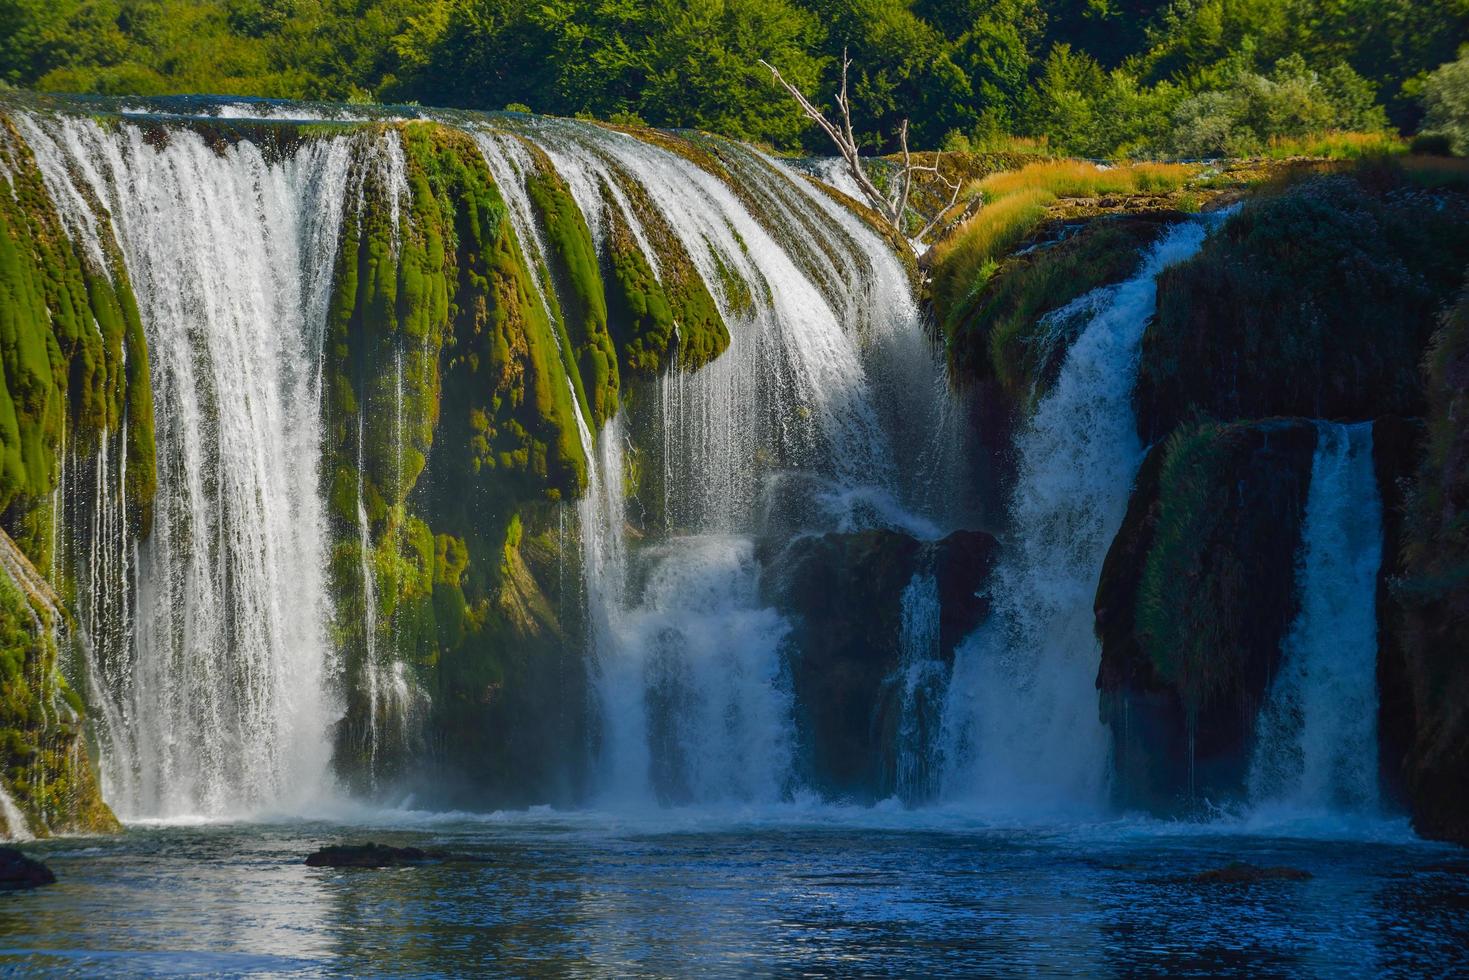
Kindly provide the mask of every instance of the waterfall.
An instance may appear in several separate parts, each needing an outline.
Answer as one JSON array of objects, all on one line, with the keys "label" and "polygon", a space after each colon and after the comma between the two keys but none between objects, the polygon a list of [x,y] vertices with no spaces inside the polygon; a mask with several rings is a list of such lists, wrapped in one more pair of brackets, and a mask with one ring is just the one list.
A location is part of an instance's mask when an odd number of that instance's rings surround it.
[{"label": "waterfall", "polygon": [[1296,572],[1301,608],[1282,646],[1282,663],[1257,722],[1256,745],[1248,779],[1249,797],[1256,805],[1302,811],[1351,811],[1370,814],[1378,807],[1376,580],[1382,556],[1382,508],[1374,470],[1371,422],[1351,425],[1320,423]]},{"label": "waterfall", "polygon": [[[104,697],[121,722],[104,743],[103,779],[114,807],[126,816],[240,812],[289,802],[291,794],[323,786],[328,755],[325,729],[331,720],[325,521],[319,474],[321,439],[319,358],[347,175],[348,139],[307,140],[283,160],[269,159],[249,141],[216,149],[188,129],[169,129],[163,138],[131,124],[100,125],[88,118],[17,116],[68,229],[105,270],[104,228],[117,243],[134,287],[149,346],[158,448],[158,488],[153,533],[118,550],[131,564],[134,604],[124,641],[98,648]],[[104,456],[97,479],[109,482]]]},{"label": "waterfall", "polygon": [[[620,801],[701,802],[778,799],[792,788],[795,737],[792,703],[781,647],[790,626],[761,599],[754,540],[796,504],[798,525],[820,528],[890,524],[902,494],[883,391],[872,370],[897,361],[914,366],[920,404],[905,390],[910,412],[956,418],[901,267],[880,239],[806,181],[760,155],[726,144],[720,160],[739,175],[742,194],[687,160],[619,133],[560,121],[535,120],[518,133],[541,149],[570,190],[599,248],[605,248],[612,207],[656,268],[659,256],[634,200],[649,200],[692,260],[732,334],[728,351],[696,372],[673,368],[661,375],[636,429],[651,432],[656,444],[642,447],[660,471],[662,525],[649,542],[633,550],[626,540],[622,419],[613,420],[599,438],[581,431],[592,465],[588,494],[578,507],[598,715],[598,785],[603,798]],[[535,164],[517,140],[500,133],[477,135],[534,268],[546,248],[522,184]],[[749,303],[728,292],[731,279],[749,288]],[[915,471],[906,486],[925,484]]]},{"label": "waterfall", "polygon": [[1057,379],[1017,435],[1018,472],[1009,511],[1012,526],[990,584],[993,607],[989,619],[956,650],[953,674],[943,712],[942,791],[946,797],[1007,809],[1089,808],[1102,803],[1108,758],[1107,737],[1098,716],[1095,680],[1100,652],[1093,630],[1093,600],[1103,559],[1124,515],[1131,484],[1142,456],[1131,400],[1138,365],[1140,340],[1156,305],[1156,278],[1163,270],[1196,254],[1204,242],[1205,228],[1195,221],[1175,225],[1154,245],[1130,280],[1101,289],[1077,302],[1095,312],[1068,351]]},{"label": "waterfall", "polygon": [[924,802],[932,798],[937,790],[937,770],[931,765],[940,718],[941,700],[949,672],[940,651],[940,600],[936,578],[931,573],[917,572],[902,592],[897,684],[899,696],[899,713],[895,751],[895,792],[899,799],[910,804]]},{"label": "waterfall", "polygon": [[[135,291],[150,352],[159,482],[152,534],[138,541],[126,522],[126,435],[63,450],[58,555],[77,571],[77,611],[108,799],[124,817],[242,814],[294,804],[294,794],[328,784],[329,737],[344,679],[369,706],[362,733],[372,776],[423,697],[396,648],[417,626],[383,619],[374,569],[375,532],[364,478],[372,446],[393,446],[401,488],[410,433],[403,373],[417,353],[400,345],[389,363],[397,375],[356,419],[357,487],[343,483],[344,541],[330,539],[321,467],[328,426],[321,416],[326,317],[343,218],[373,180],[391,211],[395,255],[412,192],[399,134],[391,129],[252,142],[182,123],[192,112],[139,110],[118,120],[22,111],[15,116],[69,233],[98,270],[120,257]],[[541,167],[556,170],[605,255],[613,229],[630,234],[656,275],[669,255],[682,251],[732,334],[727,352],[695,371],[676,363],[626,389],[622,409],[598,433],[573,382],[571,404],[588,467],[588,492],[558,518],[576,529],[570,560],[580,559],[595,713],[596,786],[608,800],[698,802],[778,800],[796,789],[794,710],[786,663],[789,624],[762,593],[760,548],[796,534],[892,527],[929,539],[963,523],[966,413],[947,387],[941,354],[929,340],[904,267],[884,239],[805,176],[752,148],[691,134],[687,155],[608,129],[565,120],[458,116],[445,121],[472,136],[492,173],[546,315],[556,312],[547,238],[526,181]],[[335,545],[358,550],[363,623],[334,623],[326,569]],[[908,684],[911,739],[931,741],[931,697]],[[366,634],[363,676],[349,677],[334,645],[360,626]],[[662,502],[634,499],[628,484],[649,472]],[[927,650],[932,622],[915,619],[906,643]],[[199,116],[224,119],[236,110],[202,105]]]}]

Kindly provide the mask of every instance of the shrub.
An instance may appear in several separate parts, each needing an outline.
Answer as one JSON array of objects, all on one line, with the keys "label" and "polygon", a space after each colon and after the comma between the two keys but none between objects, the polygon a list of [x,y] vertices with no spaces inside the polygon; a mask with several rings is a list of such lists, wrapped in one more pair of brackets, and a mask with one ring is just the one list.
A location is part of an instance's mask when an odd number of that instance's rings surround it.
[{"label": "shrub", "polygon": [[1423,100],[1425,115],[1422,132],[1436,136],[1446,143],[1449,150],[1456,155],[1469,155],[1469,50],[1455,61],[1444,64],[1428,76],[1423,88]]}]

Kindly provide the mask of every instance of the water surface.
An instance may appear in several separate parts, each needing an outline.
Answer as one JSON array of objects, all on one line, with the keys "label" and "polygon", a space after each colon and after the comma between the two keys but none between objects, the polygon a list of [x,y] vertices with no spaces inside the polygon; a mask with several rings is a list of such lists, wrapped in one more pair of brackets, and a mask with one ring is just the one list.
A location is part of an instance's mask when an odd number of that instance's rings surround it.
[{"label": "water surface", "polygon": [[[27,846],[56,870],[58,885],[0,899],[0,972],[64,975],[454,976],[489,973],[560,975],[946,975],[1031,972],[1073,976],[1192,975],[1447,975],[1469,971],[1469,852],[1413,840],[1398,824],[1308,825],[1300,838],[1228,824],[1207,827],[1119,821],[1054,828],[988,824],[954,814],[796,807],[739,813],[690,810],[635,814],[533,812],[485,817],[394,812],[348,826],[323,822],[136,826],[117,838],[58,840]],[[421,867],[379,870],[306,868],[302,858],[321,843],[370,840],[451,850],[466,860]],[[1239,885],[1201,884],[1191,876],[1233,861],[1304,869],[1311,879]]]}]

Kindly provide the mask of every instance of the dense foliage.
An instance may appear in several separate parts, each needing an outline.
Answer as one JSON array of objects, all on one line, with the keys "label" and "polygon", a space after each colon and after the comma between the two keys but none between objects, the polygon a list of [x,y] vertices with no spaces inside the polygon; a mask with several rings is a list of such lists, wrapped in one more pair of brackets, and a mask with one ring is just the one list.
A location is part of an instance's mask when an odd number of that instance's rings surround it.
[{"label": "dense foliage", "polygon": [[865,143],[891,149],[897,122],[911,115],[916,144],[927,146],[984,144],[1008,134],[1043,138],[1058,152],[1096,156],[1124,153],[1179,155],[1254,152],[1275,141],[1333,129],[1419,128],[1426,89],[1430,108],[1462,104],[1463,83],[1435,72],[1469,37],[1469,0],[765,0],[12,0],[0,0],[0,81],[35,88],[120,94],[211,93],[318,99],[415,100],[434,105],[494,109],[512,105],[556,114],[643,119],[654,125],[703,128],[791,148],[819,146],[819,138],[757,63],[764,57],[799,85],[830,99],[844,47],[853,55],[853,95]]}]

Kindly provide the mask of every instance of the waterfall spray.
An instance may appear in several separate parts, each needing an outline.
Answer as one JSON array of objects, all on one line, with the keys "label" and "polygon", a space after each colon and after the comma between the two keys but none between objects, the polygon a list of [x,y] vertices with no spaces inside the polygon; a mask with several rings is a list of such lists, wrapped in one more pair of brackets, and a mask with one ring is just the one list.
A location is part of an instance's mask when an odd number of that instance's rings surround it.
[{"label": "waterfall spray", "polygon": [[1133,277],[1078,301],[1096,312],[1068,351],[1056,381],[1017,436],[1019,470],[1009,512],[1013,526],[992,581],[993,613],[958,649],[943,720],[943,794],[997,808],[1046,809],[1101,805],[1108,755],[1106,734],[1098,717],[1094,680],[1100,653],[1093,631],[1093,599],[1102,561],[1124,515],[1131,483],[1142,456],[1131,403],[1142,335],[1156,305],[1156,278],[1163,269],[1196,255],[1206,237],[1202,224],[1187,221],[1172,228],[1152,248]]},{"label": "waterfall spray", "polygon": [[1371,423],[1345,425],[1320,423],[1296,574],[1302,607],[1282,646],[1282,665],[1259,716],[1256,745],[1248,782],[1250,798],[1256,805],[1305,811],[1344,810],[1370,814],[1378,807],[1376,580],[1382,556],[1382,507],[1374,472]]}]

